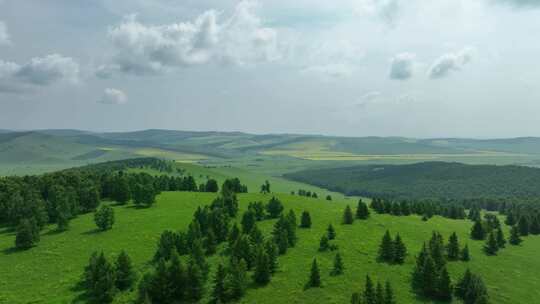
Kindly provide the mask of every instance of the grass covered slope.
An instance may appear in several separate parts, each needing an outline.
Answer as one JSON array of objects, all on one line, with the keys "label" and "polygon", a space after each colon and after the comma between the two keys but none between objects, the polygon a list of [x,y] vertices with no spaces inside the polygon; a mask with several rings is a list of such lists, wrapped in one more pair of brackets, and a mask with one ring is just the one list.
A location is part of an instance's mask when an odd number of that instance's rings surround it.
[{"label": "grass covered slope", "polygon": [[[469,263],[449,262],[449,271],[455,282],[468,266],[482,276],[487,285],[492,303],[529,303],[540,296],[537,271],[540,267],[537,253],[540,249],[540,237],[526,237],[522,246],[505,248],[496,257],[488,257],[480,251],[484,243],[467,239],[472,222],[464,220],[452,220],[436,217],[424,223],[418,216],[398,217],[372,214],[371,218],[365,221],[357,221],[352,225],[341,225],[342,211],[347,204],[355,205],[355,201],[345,199],[328,201],[283,194],[279,194],[286,211],[292,207],[298,217],[303,210],[309,210],[313,221],[312,229],[298,229],[298,245],[279,258],[280,268],[267,287],[250,288],[240,303],[348,303],[352,292],[362,289],[366,273],[382,281],[389,280],[394,288],[399,303],[416,303],[420,302],[410,290],[409,283],[415,255],[434,229],[440,232],[447,238],[453,231],[457,232],[462,243],[468,242],[471,250],[472,259]],[[132,258],[137,269],[141,271],[145,270],[154,253],[159,235],[165,229],[185,229],[197,207],[211,202],[215,194],[203,193],[163,192],[157,199],[157,203],[149,209],[136,209],[131,206],[115,207],[116,222],[111,231],[97,233],[92,214],[83,215],[72,221],[68,231],[61,233],[54,232],[54,227],[44,231],[37,247],[21,252],[12,250],[14,238],[13,232],[0,230],[0,303],[65,303],[80,302],[80,292],[74,288],[92,251],[104,250],[107,256],[114,257],[124,248]],[[409,251],[405,264],[392,266],[376,262],[378,246],[386,228],[393,233],[400,233]],[[319,241],[329,223],[333,224],[337,232],[336,242],[343,257],[346,269],[344,275],[335,277],[329,276],[335,252],[318,253]],[[318,259],[324,288],[304,290],[313,256]],[[271,195],[252,194],[239,194],[240,211],[238,220],[250,201],[268,201]],[[274,219],[257,223],[267,237],[270,233]],[[134,292],[118,296],[115,303],[125,303],[136,296]],[[218,260],[227,258],[215,254],[210,260],[212,264],[211,278]]]},{"label": "grass covered slope", "polygon": [[350,195],[360,195],[374,197],[407,198],[449,198],[454,199],[477,198],[510,198],[527,199],[540,197],[540,169],[517,166],[471,165],[457,163],[435,162],[427,162],[407,165],[378,165],[308,170],[284,175],[290,179],[311,184]]}]

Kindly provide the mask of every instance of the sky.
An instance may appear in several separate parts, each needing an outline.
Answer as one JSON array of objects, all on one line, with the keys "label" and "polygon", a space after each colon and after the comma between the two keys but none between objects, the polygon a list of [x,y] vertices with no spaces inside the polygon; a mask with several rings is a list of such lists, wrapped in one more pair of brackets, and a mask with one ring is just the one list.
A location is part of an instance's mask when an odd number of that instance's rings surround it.
[{"label": "sky", "polygon": [[297,133],[351,136],[380,136],[496,138],[540,135],[540,0],[324,0],[93,0],[0,0],[0,129],[79,129],[97,131],[123,131],[149,129],[238,131],[254,133]]}]

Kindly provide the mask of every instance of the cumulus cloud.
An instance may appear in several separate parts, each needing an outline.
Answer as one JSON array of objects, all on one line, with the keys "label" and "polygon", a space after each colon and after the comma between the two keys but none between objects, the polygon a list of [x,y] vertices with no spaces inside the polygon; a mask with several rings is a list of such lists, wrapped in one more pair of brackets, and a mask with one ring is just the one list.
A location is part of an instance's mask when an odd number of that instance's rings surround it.
[{"label": "cumulus cloud", "polygon": [[447,76],[454,71],[458,71],[464,66],[470,62],[475,52],[475,49],[471,47],[466,47],[461,50],[455,53],[447,53],[436,59],[431,66],[428,71],[428,76],[432,79],[438,79],[443,78]]},{"label": "cumulus cloud", "polygon": [[2,21],[0,21],[0,45],[4,45],[9,44],[11,43],[10,38],[6,24]]},{"label": "cumulus cloud", "polygon": [[123,91],[118,89],[112,88],[106,88],[103,93],[102,97],[98,101],[98,103],[107,104],[117,104],[115,105],[123,104],[127,103],[128,99],[128,98],[127,94]]},{"label": "cumulus cloud", "polygon": [[406,80],[412,77],[414,72],[415,55],[410,53],[402,53],[395,56],[391,59],[390,75],[390,79],[399,80]]},{"label": "cumulus cloud", "polygon": [[27,63],[21,65],[13,62],[0,61],[0,91],[5,92],[20,92],[37,87],[41,87],[51,85],[60,82],[65,82],[74,84],[78,82],[79,66],[72,58],[63,56],[58,54],[52,54],[44,57],[37,57],[33,58]]},{"label": "cumulus cloud", "polygon": [[257,6],[253,1],[242,1],[236,6],[233,15],[219,23],[221,14],[213,10],[205,12],[192,21],[161,25],[146,25],[138,21],[135,16],[129,16],[119,25],[109,29],[109,37],[117,53],[112,63],[98,70],[97,76],[102,77],[110,76],[112,72],[117,71],[136,74],[143,74],[160,72],[168,69],[206,64],[211,62],[240,64],[276,60],[279,56],[277,49],[277,33],[273,28],[265,27],[256,12]]}]

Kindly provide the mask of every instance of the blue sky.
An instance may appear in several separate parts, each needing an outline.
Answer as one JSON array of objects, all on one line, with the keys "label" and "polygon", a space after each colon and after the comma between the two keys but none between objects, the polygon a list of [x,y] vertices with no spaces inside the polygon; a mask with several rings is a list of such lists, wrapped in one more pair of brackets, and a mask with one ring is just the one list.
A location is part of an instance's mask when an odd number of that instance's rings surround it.
[{"label": "blue sky", "polygon": [[226,1],[210,0],[107,0],[85,1],[59,0],[0,0],[0,129],[68,128],[105,131],[136,130],[150,128],[235,131],[262,133],[311,133],[353,136],[484,137],[540,136],[538,117],[540,110],[540,1],[534,0],[353,0],[333,1],[305,0]]}]

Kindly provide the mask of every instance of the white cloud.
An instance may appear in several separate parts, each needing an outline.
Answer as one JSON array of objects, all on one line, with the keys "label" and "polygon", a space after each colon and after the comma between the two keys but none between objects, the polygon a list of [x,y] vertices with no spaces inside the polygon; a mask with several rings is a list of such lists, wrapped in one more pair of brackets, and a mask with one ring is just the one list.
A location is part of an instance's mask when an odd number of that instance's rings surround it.
[{"label": "white cloud", "polygon": [[102,68],[98,71],[97,76],[110,76],[110,71],[118,70],[129,73],[142,74],[160,72],[167,69],[205,64],[212,62],[242,64],[275,60],[280,57],[277,48],[277,34],[274,29],[263,26],[262,21],[256,13],[257,5],[250,1],[242,1],[236,7],[231,17],[219,23],[221,14],[213,10],[207,11],[200,15],[193,21],[162,25],[146,25],[139,22],[135,16],[130,16],[120,25],[110,28],[109,37],[117,52],[110,67]]},{"label": "white cloud", "polygon": [[98,101],[98,103],[107,104],[117,104],[115,105],[123,104],[127,103],[128,99],[128,97],[126,93],[121,90],[113,88],[106,88],[104,91],[103,96]]},{"label": "white cloud", "polygon": [[382,20],[391,25],[394,24],[395,20],[398,15],[400,6],[399,4],[399,0],[358,0],[353,3],[356,12],[362,15],[371,15],[380,17]]},{"label": "white cloud", "polygon": [[32,58],[29,62],[22,65],[12,62],[0,61],[0,91],[5,92],[22,92],[40,86],[46,86],[61,82],[65,82],[73,84],[78,82],[79,66],[72,58],[63,56],[58,54],[53,54],[43,57],[38,57]]},{"label": "white cloud", "polygon": [[322,76],[324,78],[340,78],[349,77],[353,73],[353,69],[351,65],[342,63],[337,64],[330,64],[311,66],[304,69],[300,72],[307,74],[310,74],[318,76]]},{"label": "white cloud", "polygon": [[454,71],[458,71],[464,66],[470,62],[475,52],[475,49],[471,47],[466,47],[461,50],[455,53],[447,53],[436,59],[429,69],[428,76],[432,79],[439,79],[448,76],[450,72]]},{"label": "white cloud", "polygon": [[391,59],[390,75],[390,79],[399,80],[406,80],[412,77],[414,72],[415,55],[410,53],[402,53],[395,56]]},{"label": "white cloud", "polygon": [[0,45],[4,45],[11,44],[11,42],[10,38],[6,24],[2,21],[0,21]]},{"label": "white cloud", "polygon": [[376,103],[379,99],[381,97],[382,93],[378,91],[372,91],[367,93],[362,96],[361,97],[359,101],[356,105],[358,107],[365,107],[371,104]]}]

